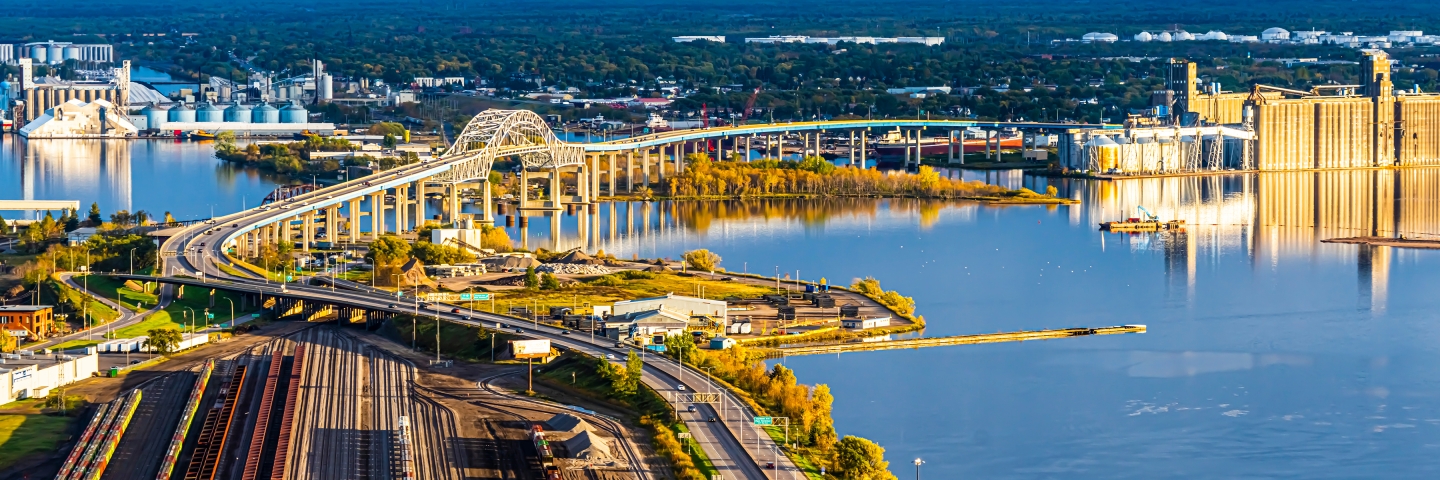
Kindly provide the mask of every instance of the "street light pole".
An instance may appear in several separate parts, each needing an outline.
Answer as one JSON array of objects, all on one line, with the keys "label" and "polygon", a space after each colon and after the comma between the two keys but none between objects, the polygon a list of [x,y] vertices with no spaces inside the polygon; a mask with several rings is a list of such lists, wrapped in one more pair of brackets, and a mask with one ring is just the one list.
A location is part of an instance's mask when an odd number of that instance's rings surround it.
[{"label": "street light pole", "polygon": [[920,480],[920,469],[921,465],[925,463],[922,459],[916,458],[913,462],[916,468],[916,480]]}]

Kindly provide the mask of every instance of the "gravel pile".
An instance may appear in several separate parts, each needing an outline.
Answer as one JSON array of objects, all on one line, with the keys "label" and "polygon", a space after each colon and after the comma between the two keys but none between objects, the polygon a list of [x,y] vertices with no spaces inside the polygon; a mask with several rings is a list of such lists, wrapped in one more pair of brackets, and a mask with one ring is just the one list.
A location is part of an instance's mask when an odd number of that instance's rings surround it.
[{"label": "gravel pile", "polygon": [[602,265],[578,264],[556,263],[546,263],[536,268],[536,272],[547,272],[557,274],[596,275],[602,275],[611,273],[610,269]]}]

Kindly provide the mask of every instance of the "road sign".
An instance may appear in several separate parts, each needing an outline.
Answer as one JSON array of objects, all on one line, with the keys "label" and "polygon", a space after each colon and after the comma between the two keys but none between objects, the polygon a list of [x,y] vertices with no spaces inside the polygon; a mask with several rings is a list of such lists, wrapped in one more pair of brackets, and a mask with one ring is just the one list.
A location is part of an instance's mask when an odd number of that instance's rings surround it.
[{"label": "road sign", "polygon": [[720,393],[694,393],[692,394],[688,394],[680,395],[679,401],[683,403],[709,403],[711,404],[720,402]]},{"label": "road sign", "polygon": [[460,300],[465,301],[467,301],[471,299],[471,294],[465,293],[463,293],[459,295]]},{"label": "road sign", "polygon": [[211,319],[212,319],[215,317],[214,313],[206,313],[206,318]]},{"label": "road sign", "polygon": [[260,316],[260,314],[258,313],[252,313],[251,316],[253,318],[259,318]]},{"label": "road sign", "polygon": [[491,294],[487,293],[482,293],[480,294],[474,294],[473,297],[474,300],[478,301],[491,300]]},{"label": "road sign", "polygon": [[773,425],[773,418],[769,416],[758,416],[753,418],[753,425]]},{"label": "road sign", "polygon": [[681,432],[677,434],[677,438],[682,439],[687,439],[692,438],[692,434],[689,432]]}]

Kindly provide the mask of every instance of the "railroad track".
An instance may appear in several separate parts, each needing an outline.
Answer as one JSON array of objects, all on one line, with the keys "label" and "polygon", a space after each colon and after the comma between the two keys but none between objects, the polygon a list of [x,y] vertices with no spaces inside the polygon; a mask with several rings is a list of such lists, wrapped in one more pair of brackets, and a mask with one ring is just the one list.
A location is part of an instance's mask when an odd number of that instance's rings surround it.
[{"label": "railroad track", "polygon": [[617,442],[631,470],[639,479],[646,480],[651,478],[642,461],[636,452],[633,443],[618,421],[608,416],[583,412],[551,402],[534,399],[504,392],[492,384],[496,379],[514,374],[506,373],[483,378],[478,384],[482,392],[519,405],[508,405],[466,395],[461,395],[433,388],[416,385],[418,389],[423,390],[432,394],[470,402],[528,423],[530,419],[516,410],[526,410],[551,415],[559,413],[565,413],[584,418],[590,423],[609,433]]}]

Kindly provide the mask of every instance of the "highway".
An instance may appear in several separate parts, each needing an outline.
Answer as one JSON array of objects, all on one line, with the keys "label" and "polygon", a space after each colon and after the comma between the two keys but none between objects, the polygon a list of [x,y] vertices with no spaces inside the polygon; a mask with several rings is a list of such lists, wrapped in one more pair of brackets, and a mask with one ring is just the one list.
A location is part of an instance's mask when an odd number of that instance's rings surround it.
[{"label": "highway", "polygon": [[[401,314],[413,312],[404,305],[390,306],[396,297],[369,292],[311,287],[294,283],[282,285],[258,280],[228,276],[214,262],[226,262],[225,245],[258,228],[354,198],[415,182],[477,159],[472,152],[403,166],[374,175],[301,194],[288,200],[218,217],[206,223],[187,226],[161,246],[162,276],[184,275],[199,279],[197,284],[223,280],[230,289]],[[647,355],[643,382],[670,399],[677,411],[684,412],[688,404],[676,401],[682,384],[686,393],[715,390],[722,391],[721,409],[700,405],[695,413],[681,413],[693,434],[725,478],[788,478],[798,474],[789,459],[775,454],[776,444],[748,423],[752,415],[732,393],[714,387],[701,373],[660,356]],[[588,339],[561,334],[561,329],[516,323],[514,318],[478,311],[450,313],[448,309],[426,312],[445,321],[492,328],[499,324],[533,337],[550,339],[557,346],[603,357],[606,353],[621,358],[629,351],[606,340],[591,343]],[[501,146],[495,156],[537,151],[534,145]],[[827,122],[833,128],[860,128],[865,121]],[[771,125],[777,129],[819,128],[818,123]],[[353,427],[358,421],[334,419],[335,426]],[[895,120],[889,122],[925,122],[948,125],[947,121]],[[763,464],[776,461],[776,470],[765,470]],[[686,131],[698,135],[716,135],[713,131]],[[707,422],[710,417],[726,418],[726,422]],[[686,137],[666,138],[652,141],[677,141]],[[166,281],[185,283],[192,281],[172,278]],[[305,475],[305,469],[296,469],[297,474]],[[348,387],[336,385],[327,388],[343,389]],[[122,278],[149,278],[121,275]]]}]

